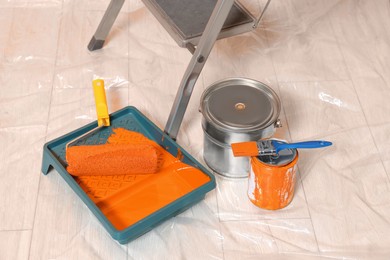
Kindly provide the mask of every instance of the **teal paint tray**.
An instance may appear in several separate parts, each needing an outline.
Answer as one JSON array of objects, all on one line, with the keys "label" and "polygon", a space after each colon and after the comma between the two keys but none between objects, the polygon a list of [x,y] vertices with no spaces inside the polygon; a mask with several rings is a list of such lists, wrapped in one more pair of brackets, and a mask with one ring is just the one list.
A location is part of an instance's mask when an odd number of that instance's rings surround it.
[{"label": "teal paint tray", "polygon": [[[215,178],[211,173],[167,135],[135,108],[130,106],[122,109],[110,115],[111,126],[100,129],[92,134],[80,139],[75,145],[91,145],[104,144],[112,133],[114,128],[123,128],[140,133],[157,143],[173,156],[179,158],[181,162],[197,168],[208,180],[196,187],[189,192],[182,195],[131,224],[126,225],[126,221],[113,223],[113,219],[117,218],[115,214],[115,208],[117,204],[122,209],[126,209],[121,216],[135,216],[137,209],[130,203],[132,199],[138,201],[143,198],[136,194],[141,182],[144,187],[148,187],[148,192],[152,197],[154,191],[164,187],[152,183],[148,176],[138,175],[87,176],[75,177],[69,174],[66,169],[65,148],[68,142],[77,138],[98,126],[96,121],[49,142],[44,145],[43,153],[42,172],[46,175],[49,171],[53,167],[80,198],[112,237],[120,243],[125,244],[147,232],[164,221],[182,212],[203,199],[207,193],[215,188]],[[181,185],[187,185],[194,176],[188,176],[182,173],[180,181],[183,184],[168,186],[173,189],[177,188]],[[113,205],[105,205],[106,199],[110,197],[110,201],[116,201]]]}]

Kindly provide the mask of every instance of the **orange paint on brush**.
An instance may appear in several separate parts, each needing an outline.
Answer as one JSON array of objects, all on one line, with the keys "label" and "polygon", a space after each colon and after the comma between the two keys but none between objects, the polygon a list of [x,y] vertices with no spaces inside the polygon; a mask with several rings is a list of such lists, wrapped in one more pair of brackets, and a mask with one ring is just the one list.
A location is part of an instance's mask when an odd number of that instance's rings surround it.
[{"label": "orange paint on brush", "polygon": [[74,177],[81,187],[95,203],[98,207],[114,226],[117,230],[122,230],[141,220],[210,181],[209,177],[198,169],[183,163],[158,144],[139,133],[131,131],[121,128],[117,128],[107,141],[110,145],[147,144],[152,146],[156,149],[158,156],[158,171],[154,174],[139,175],[139,174],[122,175],[104,176],[86,176]]},{"label": "orange paint on brush", "polygon": [[257,145],[257,142],[242,142],[240,143],[232,143],[231,146],[233,153],[235,157],[244,156],[256,156],[260,153],[259,152]]},{"label": "orange paint on brush", "polygon": [[291,202],[294,195],[296,176],[296,171],[297,169],[296,164],[298,160],[298,152],[294,158],[288,165],[280,166],[270,165],[262,162],[256,157],[251,157],[251,163],[252,167],[249,178],[248,196],[252,203],[259,207],[264,209],[275,210],[283,208],[287,206]]}]

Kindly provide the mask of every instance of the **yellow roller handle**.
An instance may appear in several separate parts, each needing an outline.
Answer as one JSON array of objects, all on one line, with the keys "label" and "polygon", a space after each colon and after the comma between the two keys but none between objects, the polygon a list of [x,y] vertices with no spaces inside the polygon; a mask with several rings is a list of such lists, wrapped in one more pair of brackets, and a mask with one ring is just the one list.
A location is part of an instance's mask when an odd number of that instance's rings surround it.
[{"label": "yellow roller handle", "polygon": [[104,81],[100,79],[97,79],[92,82],[94,93],[96,109],[98,121],[98,126],[110,126],[110,120],[108,110],[107,102],[106,98],[104,85]]}]

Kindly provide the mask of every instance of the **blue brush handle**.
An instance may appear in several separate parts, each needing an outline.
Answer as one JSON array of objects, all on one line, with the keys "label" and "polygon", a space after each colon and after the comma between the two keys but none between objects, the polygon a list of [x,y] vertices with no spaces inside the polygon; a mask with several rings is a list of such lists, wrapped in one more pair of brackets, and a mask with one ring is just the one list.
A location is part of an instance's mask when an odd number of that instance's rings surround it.
[{"label": "blue brush handle", "polygon": [[303,148],[310,148],[308,149],[317,148],[321,148],[326,147],[332,145],[332,143],[328,141],[310,141],[294,143],[283,143],[276,141],[273,140],[272,143],[278,155],[279,151],[286,149]]}]

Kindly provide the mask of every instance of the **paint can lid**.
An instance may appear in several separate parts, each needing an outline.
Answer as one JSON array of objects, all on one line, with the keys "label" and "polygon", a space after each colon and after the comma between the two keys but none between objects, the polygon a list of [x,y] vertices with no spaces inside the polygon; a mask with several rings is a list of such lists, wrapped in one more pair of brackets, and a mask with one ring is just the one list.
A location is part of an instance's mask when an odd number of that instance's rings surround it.
[{"label": "paint can lid", "polygon": [[[287,165],[293,161],[296,158],[297,154],[297,149],[284,149],[286,150],[281,150],[278,155],[279,156],[271,155],[262,155],[257,157],[258,160],[268,165],[277,166],[282,166]],[[281,141],[285,144],[287,142]]]},{"label": "paint can lid", "polygon": [[229,78],[222,81],[217,82],[210,86],[203,94],[201,100],[201,111],[206,120],[219,128],[226,130],[237,131],[246,131],[263,129],[276,122],[279,116],[281,108],[280,100],[275,92],[269,87],[263,83],[251,79],[243,78]]}]

